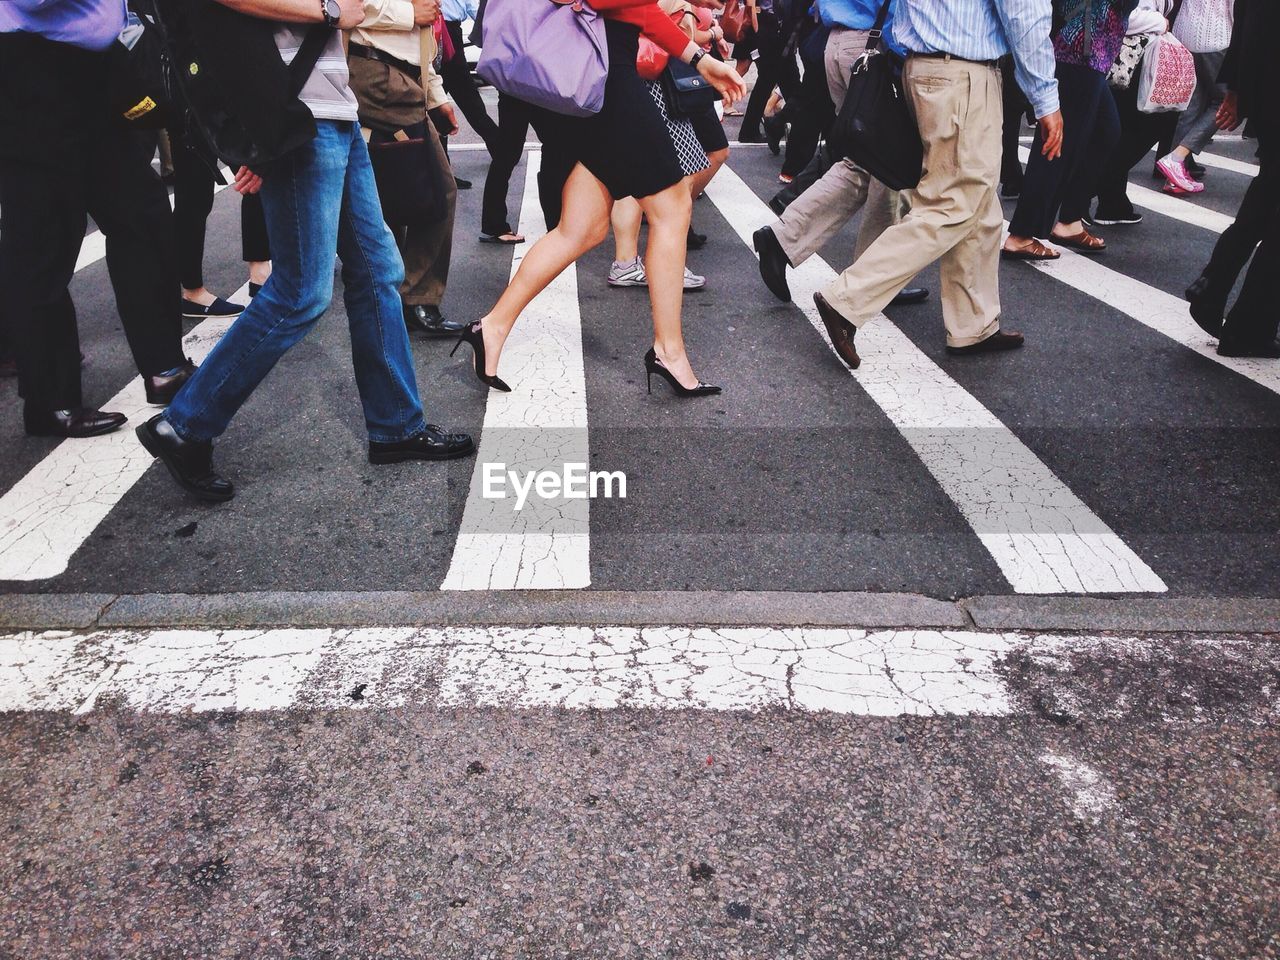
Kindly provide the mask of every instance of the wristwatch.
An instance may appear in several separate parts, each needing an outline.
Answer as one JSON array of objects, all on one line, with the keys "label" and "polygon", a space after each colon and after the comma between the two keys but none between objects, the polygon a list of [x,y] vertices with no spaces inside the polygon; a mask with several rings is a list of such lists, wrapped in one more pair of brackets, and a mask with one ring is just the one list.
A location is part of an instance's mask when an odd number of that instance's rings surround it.
[{"label": "wristwatch", "polygon": [[341,17],[341,8],[336,0],[321,0],[321,8],[324,21],[329,27],[334,28],[338,27]]},{"label": "wristwatch", "polygon": [[698,49],[691,58],[688,65],[696,70],[700,60],[706,55],[704,51]]}]

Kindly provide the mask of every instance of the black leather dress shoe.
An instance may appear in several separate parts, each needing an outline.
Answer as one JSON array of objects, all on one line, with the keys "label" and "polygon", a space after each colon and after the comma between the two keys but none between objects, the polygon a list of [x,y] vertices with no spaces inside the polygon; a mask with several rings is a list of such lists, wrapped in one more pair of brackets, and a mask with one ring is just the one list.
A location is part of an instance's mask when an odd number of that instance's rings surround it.
[{"label": "black leather dress shoe", "polygon": [[184,364],[178,368],[178,372],[171,375],[159,375],[143,377],[147,403],[153,405],[168,406],[197,369],[195,364],[188,357]]},{"label": "black leather dress shoe", "polygon": [[427,424],[426,430],[405,440],[393,443],[369,441],[368,462],[375,464],[388,464],[414,460],[450,460],[467,456],[475,452],[475,444],[470,435],[463,433],[449,433],[437,425]]},{"label": "black leather dress shoe", "polygon": [[998,330],[983,340],[967,346],[955,347],[948,345],[946,349],[947,353],[954,355],[964,355],[1006,351],[1022,347],[1025,339],[1021,333],[1012,331],[1006,332]]},{"label": "black leather dress shoe", "polygon": [[918,304],[927,300],[929,296],[928,289],[920,287],[906,287],[890,301],[890,305],[896,306]]},{"label": "black leather dress shoe", "polygon": [[410,333],[416,333],[429,338],[456,338],[464,328],[465,324],[447,319],[443,316],[438,307],[422,305],[404,305],[404,315],[406,326]]},{"label": "black leather dress shoe", "polygon": [[1240,358],[1280,359],[1280,344],[1274,340],[1263,343],[1254,343],[1225,338],[1220,341],[1217,350],[1218,355],[1226,357]]},{"label": "black leather dress shoe", "polygon": [[771,228],[765,225],[753,233],[753,246],[759,256],[759,267],[762,280],[775,297],[783,302],[791,302],[791,295],[786,277],[786,270],[790,263]]},{"label": "black leather dress shoe", "polygon": [[455,176],[455,182],[458,190],[468,190],[472,189],[473,185],[472,181]]},{"label": "black leather dress shoe", "polygon": [[687,233],[687,249],[692,250],[699,250],[706,246],[708,239],[708,235],[696,232],[691,225]]},{"label": "black leather dress shoe", "polygon": [[1226,309],[1226,295],[1219,295],[1212,287],[1211,278],[1202,274],[1186,289],[1185,298],[1190,304],[1190,314],[1199,327],[1212,337],[1221,337]]},{"label": "black leather dress shoe", "polygon": [[235,489],[230,482],[216,474],[212,468],[212,443],[183,440],[160,413],[136,429],[135,433],[144,448],[163,463],[178,484],[198,499],[209,502],[224,502],[233,499]]},{"label": "black leather dress shoe", "polygon": [[66,438],[84,438],[102,435],[113,432],[127,422],[127,417],[123,414],[86,408],[75,408],[40,412],[24,409],[24,423],[26,434],[33,436],[48,436]]}]

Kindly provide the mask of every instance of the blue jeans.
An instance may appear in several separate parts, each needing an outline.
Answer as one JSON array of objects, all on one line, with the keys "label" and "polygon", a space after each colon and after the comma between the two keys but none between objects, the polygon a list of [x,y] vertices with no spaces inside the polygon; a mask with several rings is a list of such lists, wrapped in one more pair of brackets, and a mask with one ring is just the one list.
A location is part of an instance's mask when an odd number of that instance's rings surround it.
[{"label": "blue jeans", "polygon": [[393,236],[384,221],[366,146],[356,123],[318,120],[316,138],[278,162],[260,188],[273,262],[272,276],[178,394],[164,415],[177,433],[186,440],[209,441],[223,433],[236,412],[289,348],[304,337],[327,309],[333,296],[333,258],[336,251],[341,261],[356,380],[371,441],[398,442],[426,429],[398,289],[405,273]]}]

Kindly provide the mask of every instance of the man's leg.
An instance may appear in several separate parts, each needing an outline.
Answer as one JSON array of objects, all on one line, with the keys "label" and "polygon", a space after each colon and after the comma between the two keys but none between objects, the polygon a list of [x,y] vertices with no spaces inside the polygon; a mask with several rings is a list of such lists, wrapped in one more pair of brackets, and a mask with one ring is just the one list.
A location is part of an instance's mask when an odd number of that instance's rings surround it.
[{"label": "man's leg", "polygon": [[[911,210],[901,222],[889,227],[871,247],[824,292],[826,299],[846,320],[859,327],[879,314],[917,272],[962,242],[988,216],[987,193],[998,179],[1000,156],[1000,112],[998,74],[991,68],[966,62],[910,58],[904,75],[909,103],[913,107],[924,145],[926,175],[910,194]],[[948,292],[943,290],[944,317],[948,315]],[[995,104],[987,103],[987,93],[995,93]]]},{"label": "man's leg", "polygon": [[518,229],[518,225],[509,223],[507,202],[511,176],[523,153],[523,145],[529,129],[529,112],[525,102],[500,93],[498,103],[498,135],[484,185],[481,227],[481,232],[496,237]]},{"label": "man's leg", "polygon": [[357,129],[348,140],[349,156],[344,184],[337,248],[341,259],[345,301],[352,342],[354,369],[371,442],[395,443],[424,432],[425,427],[407,331],[403,322],[398,291],[404,272],[391,232],[384,222],[367,149]]},{"label": "man's leg", "polygon": [[351,136],[356,124],[321,120],[314,139],[279,161],[260,189],[273,257],[273,276],[224,335],[163,415],[183,440],[201,442],[211,440],[223,433],[236,412],[289,348],[303,338],[328,307],[332,297],[333,270]]},{"label": "man's leg", "polygon": [[184,364],[175,222],[164,186],[150,165],[149,152],[142,135],[132,130],[104,131],[90,167],[88,210],[105,235],[107,262],[125,334],[139,372],[145,377],[167,372]]},{"label": "man's leg", "polygon": [[[457,193],[456,187],[449,181],[446,192],[447,214],[441,222],[433,224],[417,224],[407,227],[403,249],[405,279],[401,289],[402,301],[407,306],[423,306],[439,308],[445,293],[450,266]],[[410,136],[424,135],[431,149],[435,149],[437,162],[445,171],[450,168],[440,137],[432,124],[427,122],[420,134],[409,128]]]},{"label": "man's leg", "polygon": [[75,310],[68,291],[86,224],[83,183],[66,168],[34,163],[7,161],[0,165],[0,300],[4,303],[18,369],[20,395],[25,401],[28,423],[59,409],[75,409],[82,405],[79,344]]},{"label": "man's leg", "polygon": [[492,158],[497,144],[498,126],[488,114],[481,95],[471,75],[464,53],[462,27],[461,23],[454,21],[446,21],[446,26],[455,49],[455,56],[441,67],[440,75],[447,93],[451,96],[468,122],[485,143]]}]

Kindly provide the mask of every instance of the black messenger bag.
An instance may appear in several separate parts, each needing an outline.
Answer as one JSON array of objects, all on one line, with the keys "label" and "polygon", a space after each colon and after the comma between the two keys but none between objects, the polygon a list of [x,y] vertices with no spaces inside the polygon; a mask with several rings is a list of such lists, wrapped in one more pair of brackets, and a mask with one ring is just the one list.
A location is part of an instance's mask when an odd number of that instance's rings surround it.
[{"label": "black messenger bag", "polygon": [[922,174],[923,148],[917,124],[908,107],[892,56],[882,49],[882,32],[890,6],[890,0],[884,0],[869,37],[867,50],[854,63],[846,96],[839,110],[829,138],[831,144],[839,154],[848,158],[891,189],[903,190],[917,187]]}]

